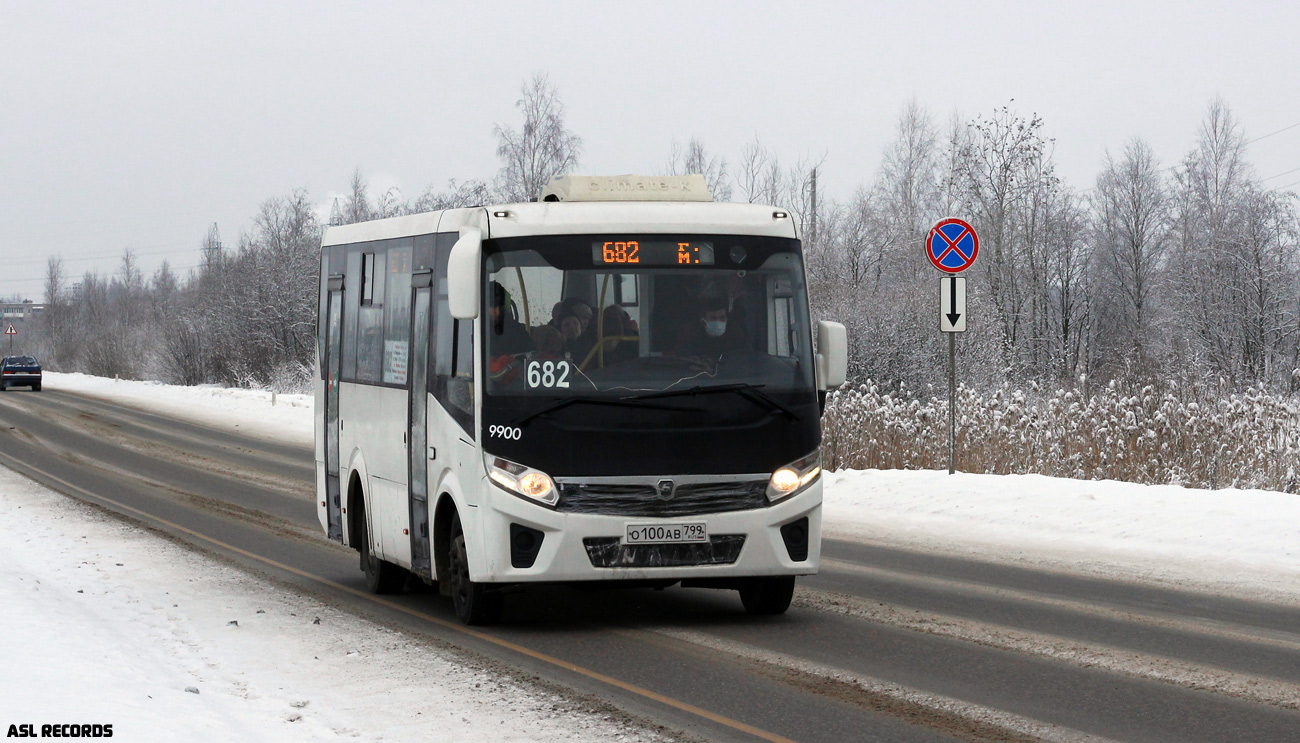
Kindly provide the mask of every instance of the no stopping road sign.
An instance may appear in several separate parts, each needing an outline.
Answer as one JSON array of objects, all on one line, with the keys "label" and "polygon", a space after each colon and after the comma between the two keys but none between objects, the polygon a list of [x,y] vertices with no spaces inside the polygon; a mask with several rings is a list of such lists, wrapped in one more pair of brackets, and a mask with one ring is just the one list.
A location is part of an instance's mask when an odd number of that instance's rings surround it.
[{"label": "no stopping road sign", "polygon": [[928,258],[935,267],[946,273],[959,273],[970,267],[977,257],[979,246],[978,238],[972,226],[961,219],[951,218],[938,222],[931,230],[926,241],[926,253]]}]

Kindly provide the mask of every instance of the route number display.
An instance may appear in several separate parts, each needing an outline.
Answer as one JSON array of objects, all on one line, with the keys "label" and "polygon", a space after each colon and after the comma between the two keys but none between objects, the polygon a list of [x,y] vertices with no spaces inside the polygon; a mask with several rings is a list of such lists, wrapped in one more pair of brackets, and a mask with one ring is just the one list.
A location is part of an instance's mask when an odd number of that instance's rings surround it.
[{"label": "route number display", "polygon": [[649,241],[628,239],[599,241],[592,243],[593,264],[603,266],[711,266],[716,263],[713,243],[696,241]]}]

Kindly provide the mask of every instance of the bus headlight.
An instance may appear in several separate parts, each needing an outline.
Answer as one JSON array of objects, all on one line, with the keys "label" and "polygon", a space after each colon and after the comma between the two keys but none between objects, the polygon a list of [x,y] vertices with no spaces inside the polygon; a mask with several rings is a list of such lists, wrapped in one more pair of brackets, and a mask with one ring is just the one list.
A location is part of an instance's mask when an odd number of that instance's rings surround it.
[{"label": "bus headlight", "polygon": [[508,460],[485,453],[484,460],[488,476],[501,487],[517,495],[551,506],[558,501],[559,493],[550,477],[545,473]]},{"label": "bus headlight", "polygon": [[820,461],[820,450],[775,471],[772,475],[767,488],[766,493],[770,502],[776,502],[803,490],[821,474]]}]

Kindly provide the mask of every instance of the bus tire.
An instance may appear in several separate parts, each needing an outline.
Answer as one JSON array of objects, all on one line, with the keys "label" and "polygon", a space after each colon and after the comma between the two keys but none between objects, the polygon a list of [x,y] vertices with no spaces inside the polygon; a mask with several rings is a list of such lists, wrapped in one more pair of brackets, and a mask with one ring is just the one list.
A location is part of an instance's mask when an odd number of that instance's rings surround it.
[{"label": "bus tire", "polygon": [[475,582],[470,579],[465,536],[458,514],[454,514],[450,529],[449,565],[450,592],[457,617],[463,623],[469,625],[489,625],[499,621],[503,606],[503,595],[486,584]]},{"label": "bus tire", "polygon": [[407,572],[398,566],[383,560],[371,553],[365,516],[363,507],[358,519],[360,533],[359,538],[360,565],[365,577],[367,589],[373,594],[387,594],[400,592],[405,585]]},{"label": "bus tire", "polygon": [[751,615],[777,615],[785,613],[791,604],[796,580],[795,576],[774,576],[748,579],[742,584],[739,590],[741,601],[747,613]]}]

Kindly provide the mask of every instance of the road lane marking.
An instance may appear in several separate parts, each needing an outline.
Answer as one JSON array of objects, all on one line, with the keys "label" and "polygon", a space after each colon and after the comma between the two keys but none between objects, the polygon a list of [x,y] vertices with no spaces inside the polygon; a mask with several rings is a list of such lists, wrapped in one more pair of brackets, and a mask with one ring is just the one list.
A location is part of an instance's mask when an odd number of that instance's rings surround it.
[{"label": "road lane marking", "polygon": [[807,608],[850,616],[880,624],[1014,652],[1068,662],[1084,668],[1095,667],[1137,678],[1157,681],[1181,687],[1229,696],[1290,710],[1300,710],[1300,686],[1288,681],[1253,675],[1158,655],[926,611],[894,603],[887,604],[832,592],[799,587],[795,602]]},{"label": "road lane marking", "polygon": [[[222,466],[222,457],[194,453],[179,447],[176,442],[184,441],[219,452],[228,452],[226,462],[241,458],[252,461],[238,464],[265,489],[314,503],[313,493],[306,493],[315,483],[310,450],[303,452],[305,459],[300,461],[226,444],[211,445],[196,434],[165,430],[158,426],[133,420],[131,415],[141,415],[140,411],[104,404],[93,398],[72,397],[69,402],[56,392],[53,398],[43,397],[39,403],[13,408],[16,412],[37,418],[48,425],[97,438],[103,443],[115,445],[125,450],[166,463],[189,467],[214,476],[230,479],[229,468]],[[270,471],[277,467],[303,470],[299,475],[288,475]],[[92,411],[96,404],[110,408],[112,415]],[[213,429],[202,429],[211,433],[222,433]],[[149,417],[167,421],[158,416]]]},{"label": "road lane marking", "polygon": [[667,637],[798,674],[824,679],[856,689],[869,697],[890,700],[905,706],[923,709],[943,719],[965,721],[971,728],[958,733],[980,736],[981,741],[1005,739],[999,733],[1009,733],[1049,743],[1116,743],[1110,739],[955,698],[929,692],[751,645],[695,631],[664,629],[648,630]]},{"label": "road lane marking", "polygon": [[902,582],[948,592],[957,592],[1063,609],[1093,617],[1146,624],[1201,635],[1218,637],[1235,641],[1267,646],[1300,653],[1300,640],[1295,639],[1295,634],[1277,630],[1251,627],[1251,633],[1234,628],[1243,626],[1210,619],[1191,620],[1179,615],[1150,610],[1108,607],[1079,600],[1054,597],[1040,593],[951,578],[944,578],[913,572],[864,565],[838,559],[822,557],[821,566],[824,570],[847,572],[893,582]]},{"label": "road lane marking", "polygon": [[385,607],[521,654],[534,659],[648,699],[772,743],[798,743],[791,739],[650,690],[454,622],[449,621],[262,556],[104,496],[93,493],[39,468],[22,462],[1,451],[0,457],[10,462],[9,468],[20,473],[29,470],[93,501],[108,505],[250,559],[348,594],[371,601]]}]

